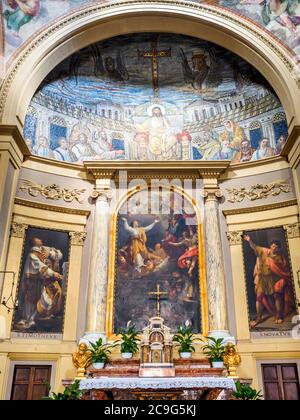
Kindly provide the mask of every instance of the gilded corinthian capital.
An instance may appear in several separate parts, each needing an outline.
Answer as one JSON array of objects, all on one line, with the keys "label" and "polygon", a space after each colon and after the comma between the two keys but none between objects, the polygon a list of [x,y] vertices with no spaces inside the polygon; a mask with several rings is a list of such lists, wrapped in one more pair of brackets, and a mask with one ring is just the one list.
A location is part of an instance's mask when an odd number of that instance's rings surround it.
[{"label": "gilded corinthian capital", "polygon": [[300,223],[293,223],[295,224],[285,225],[284,228],[286,230],[288,238],[290,239],[298,237],[300,237]]},{"label": "gilded corinthian capital", "polygon": [[71,241],[71,245],[78,246],[83,246],[84,244],[84,242],[87,236],[87,234],[86,232],[76,231],[72,231],[74,232],[70,232],[69,234]]},{"label": "gilded corinthian capital", "polygon": [[242,238],[243,232],[239,231],[233,231],[231,232],[227,232],[227,237],[229,242],[231,246],[236,245],[242,245],[243,241]]},{"label": "gilded corinthian capital", "polygon": [[24,238],[27,228],[28,230],[28,225],[24,224],[20,224],[20,223],[13,222],[11,226],[11,236],[14,237],[20,238]]}]

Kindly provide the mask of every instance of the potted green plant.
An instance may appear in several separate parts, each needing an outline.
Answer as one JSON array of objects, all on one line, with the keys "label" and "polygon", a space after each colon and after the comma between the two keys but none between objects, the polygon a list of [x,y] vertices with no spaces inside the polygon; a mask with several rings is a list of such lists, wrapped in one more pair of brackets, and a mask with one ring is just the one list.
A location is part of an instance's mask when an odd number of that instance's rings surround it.
[{"label": "potted green plant", "polygon": [[83,395],[85,391],[81,390],[80,387],[80,382],[81,381],[77,380],[75,382],[68,386],[64,389],[63,393],[51,393],[51,388],[49,385],[49,396],[47,397],[43,397],[43,400],[80,400]]},{"label": "potted green plant", "polygon": [[243,384],[239,381],[237,381],[236,384],[236,392],[233,392],[233,397],[238,400],[261,400],[262,398],[261,391],[257,391],[247,384]]},{"label": "potted green plant", "polygon": [[182,326],[184,327],[179,327],[176,334],[174,335],[173,340],[179,348],[179,353],[181,358],[187,359],[192,357],[192,353],[195,352],[195,348],[193,347],[194,339],[194,334],[189,326]]},{"label": "potted green plant", "polygon": [[101,337],[94,343],[90,342],[90,346],[91,358],[93,365],[94,369],[103,369],[106,362],[110,360],[111,349],[115,347],[117,345],[116,343],[110,344],[103,344],[103,341]]},{"label": "potted green plant", "polygon": [[204,354],[209,357],[212,367],[217,368],[224,368],[223,355],[224,357],[225,351],[225,347],[223,338],[206,337],[208,341],[208,342],[201,340],[207,344],[202,349]]},{"label": "potted green plant", "polygon": [[134,354],[138,352],[138,344],[139,342],[138,333],[135,326],[129,322],[126,329],[121,330],[120,334],[121,336],[121,350],[122,358],[126,359],[130,359],[132,358]]}]

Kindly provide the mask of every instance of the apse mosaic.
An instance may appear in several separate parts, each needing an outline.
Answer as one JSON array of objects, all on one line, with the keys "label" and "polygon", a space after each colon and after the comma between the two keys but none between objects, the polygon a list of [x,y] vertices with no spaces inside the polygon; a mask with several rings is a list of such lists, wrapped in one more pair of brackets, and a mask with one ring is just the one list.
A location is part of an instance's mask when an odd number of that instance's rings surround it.
[{"label": "apse mosaic", "polygon": [[[114,287],[114,332],[118,332],[132,320],[140,332],[149,322],[149,318],[156,315],[157,303],[154,294],[159,286],[162,293],[161,300],[161,315],[169,327],[174,331],[188,321],[195,332],[201,333],[201,309],[200,288],[200,274],[199,269],[203,271],[203,261],[198,260],[202,251],[196,220],[195,210],[189,203],[185,202],[184,211],[180,211],[184,199],[179,193],[167,191],[152,193],[152,203],[157,204],[155,211],[148,202],[147,195],[149,191],[142,191],[131,198],[118,214]],[[137,200],[142,204],[136,208]]]},{"label": "apse mosaic", "polygon": [[41,157],[76,163],[91,160],[230,160],[236,163],[252,161],[280,154],[287,136],[287,125],[284,111],[278,99],[270,86],[256,70],[237,56],[211,43],[179,35],[155,34],[135,34],[118,37],[92,45],[68,58],[50,73],[32,99],[25,122],[24,137],[32,153]]},{"label": "apse mosaic", "polygon": [[[99,0],[95,1],[87,0],[1,0],[0,4],[1,9],[0,35],[0,39],[4,38],[3,42],[1,42],[0,53],[4,54],[7,58],[11,57],[14,52],[22,47],[28,39],[42,29],[55,22],[57,18],[67,15],[85,6],[98,4],[104,6],[116,3],[118,0]],[[186,0],[192,3],[200,3],[223,8],[223,10],[227,8],[241,15],[246,17],[270,32],[298,55],[300,51],[300,34],[299,30],[300,18],[300,0]]]}]

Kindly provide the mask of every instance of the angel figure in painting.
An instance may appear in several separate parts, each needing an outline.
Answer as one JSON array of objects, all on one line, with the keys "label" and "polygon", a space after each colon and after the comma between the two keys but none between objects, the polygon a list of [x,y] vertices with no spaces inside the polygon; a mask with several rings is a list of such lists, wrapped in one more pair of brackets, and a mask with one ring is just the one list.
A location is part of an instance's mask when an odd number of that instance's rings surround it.
[{"label": "angel figure in painting", "polygon": [[300,0],[241,0],[240,4],[256,5],[260,5],[262,7],[261,14],[262,19],[264,24],[268,29],[272,30],[271,26],[275,24],[287,29],[291,33],[295,34],[297,31],[297,27],[300,23]]},{"label": "angel figure in painting", "polygon": [[11,10],[5,10],[4,14],[7,24],[7,28],[12,31],[13,34],[17,37],[19,37],[19,32],[22,26],[30,22],[34,17],[38,15],[40,11],[41,1],[39,0],[7,0],[7,3]]},{"label": "angel figure in painting", "polygon": [[188,231],[184,231],[182,237],[181,241],[174,243],[169,241],[169,245],[176,247],[180,247],[185,246],[185,252],[179,257],[178,262],[178,267],[186,270],[189,277],[193,277],[193,272],[196,266],[198,259],[198,239],[197,234],[192,232],[192,228]]},{"label": "angel figure in painting", "polygon": [[125,230],[129,233],[130,237],[130,241],[128,247],[130,260],[132,264],[137,272],[141,273],[143,267],[149,267],[152,260],[161,260],[161,257],[157,256],[147,248],[147,237],[146,233],[152,230],[156,224],[160,223],[160,219],[156,219],[153,223],[147,226],[143,227],[141,226],[139,221],[135,220],[133,221],[130,227],[126,218],[122,218],[124,225]]},{"label": "angel figure in painting", "polygon": [[278,23],[286,28],[293,33],[297,32],[297,27],[300,23],[300,4],[299,0],[266,0],[263,5],[262,17],[264,22],[266,26],[275,20]]}]

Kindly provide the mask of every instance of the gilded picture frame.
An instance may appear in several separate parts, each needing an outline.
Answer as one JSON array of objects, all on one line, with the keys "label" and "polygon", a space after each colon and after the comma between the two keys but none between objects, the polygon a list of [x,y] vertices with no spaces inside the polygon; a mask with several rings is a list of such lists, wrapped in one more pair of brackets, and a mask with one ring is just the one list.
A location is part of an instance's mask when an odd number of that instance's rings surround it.
[{"label": "gilded picture frame", "polygon": [[[117,257],[118,222],[118,217],[121,207],[132,197],[137,193],[149,189],[146,187],[143,188],[137,187],[129,191],[119,202],[115,207],[111,220],[110,229],[109,263],[108,281],[107,302],[106,328],[108,339],[111,340],[116,339],[118,335],[118,331],[115,332],[114,323],[116,296],[116,279]],[[195,200],[179,188],[171,187],[170,190],[182,195],[192,206],[195,211],[197,219],[197,226],[196,226],[199,244],[198,251],[199,294],[201,325],[201,333],[196,335],[197,337],[201,338],[208,335],[208,309],[206,283],[206,267],[204,247],[204,237],[203,226],[200,222],[202,218],[200,210]],[[149,314],[149,318],[154,315],[156,314]]]}]

